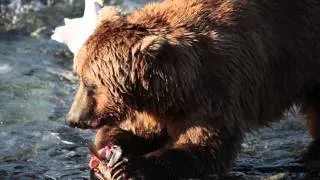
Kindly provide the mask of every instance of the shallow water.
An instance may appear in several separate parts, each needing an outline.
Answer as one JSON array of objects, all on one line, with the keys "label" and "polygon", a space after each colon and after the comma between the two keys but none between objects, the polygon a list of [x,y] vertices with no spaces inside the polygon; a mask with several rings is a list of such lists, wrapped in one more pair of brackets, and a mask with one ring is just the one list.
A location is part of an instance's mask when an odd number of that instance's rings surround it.
[{"label": "shallow water", "polygon": [[[65,47],[45,37],[35,38],[10,36],[0,39],[0,141],[0,179],[79,179],[88,178],[88,152],[86,146],[93,136],[94,132],[89,130],[82,130],[70,128],[65,124],[63,116],[70,106],[76,86],[77,79],[72,73],[72,56]],[[268,128],[247,135],[246,141],[242,144],[243,150],[236,162],[232,172],[229,176],[220,179],[261,179],[265,178],[274,179],[320,179],[319,171],[309,170],[302,166],[299,160],[311,141],[302,124],[297,121],[300,117],[296,115],[288,115],[287,120],[276,124]],[[216,177],[210,175],[207,179],[215,179]]]},{"label": "shallow water", "polygon": [[71,69],[71,61],[64,57],[65,49],[59,45],[47,39],[42,40],[38,39],[11,39],[9,40],[0,40],[0,94],[1,98],[0,105],[0,140],[2,145],[0,147],[0,177],[26,177],[24,176],[37,177],[59,178],[66,177],[81,177],[87,175],[86,170],[87,151],[85,145],[92,136],[92,132],[69,128],[65,125],[63,116],[69,105],[73,95],[75,78],[70,71],[65,69]]}]

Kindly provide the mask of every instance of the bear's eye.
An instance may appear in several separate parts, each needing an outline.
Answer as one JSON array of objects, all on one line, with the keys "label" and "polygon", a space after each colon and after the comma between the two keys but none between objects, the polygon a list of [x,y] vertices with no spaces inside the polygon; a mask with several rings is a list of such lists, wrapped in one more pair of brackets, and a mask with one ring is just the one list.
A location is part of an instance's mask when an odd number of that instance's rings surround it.
[{"label": "bear's eye", "polygon": [[97,93],[97,86],[95,84],[88,82],[90,81],[84,80],[84,85],[87,90],[89,96],[94,95]]},{"label": "bear's eye", "polygon": [[97,93],[97,86],[95,85],[89,84],[91,85],[86,86],[87,90],[89,96],[94,95]]}]

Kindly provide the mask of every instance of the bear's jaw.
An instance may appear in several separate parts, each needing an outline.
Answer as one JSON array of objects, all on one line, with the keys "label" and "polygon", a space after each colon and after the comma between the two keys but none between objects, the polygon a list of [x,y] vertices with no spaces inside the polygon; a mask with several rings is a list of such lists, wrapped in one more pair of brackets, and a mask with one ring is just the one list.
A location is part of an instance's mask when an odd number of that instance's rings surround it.
[{"label": "bear's jaw", "polygon": [[109,117],[102,117],[98,118],[90,119],[78,121],[67,121],[67,122],[70,127],[84,129],[98,129],[105,125],[107,125],[114,124],[115,120],[113,118]]},{"label": "bear's jaw", "polygon": [[98,129],[106,125],[110,126],[111,125],[118,125],[127,120],[129,113],[130,115],[131,110],[127,109],[123,109],[122,111],[112,111],[101,113],[100,111],[99,113],[97,112],[91,113],[87,116],[81,119],[77,120],[73,120],[67,116],[67,122],[71,127],[83,129]]}]

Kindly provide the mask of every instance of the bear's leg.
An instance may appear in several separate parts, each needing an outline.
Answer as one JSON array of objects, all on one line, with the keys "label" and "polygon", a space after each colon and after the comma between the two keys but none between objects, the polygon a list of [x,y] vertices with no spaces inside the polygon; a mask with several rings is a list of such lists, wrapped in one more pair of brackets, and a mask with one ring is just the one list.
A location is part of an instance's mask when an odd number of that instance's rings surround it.
[{"label": "bear's leg", "polygon": [[316,86],[314,89],[307,94],[306,93],[306,98],[303,103],[302,106],[302,112],[305,116],[307,121],[307,127],[310,133],[314,140],[320,140],[320,86]]},{"label": "bear's leg", "polygon": [[316,86],[315,88],[306,95],[306,99],[304,101],[302,105],[301,112],[305,115],[307,123],[306,122],[307,128],[308,130],[313,139],[313,141],[310,145],[307,151],[304,155],[304,159],[307,164],[310,162],[320,160],[320,108],[320,86]]},{"label": "bear's leg", "polygon": [[[307,123],[308,129],[310,133],[314,140],[320,140],[320,112],[317,113],[316,111],[314,114],[310,115],[308,115],[308,118]],[[320,109],[318,110],[320,111]]]},{"label": "bear's leg", "polygon": [[[210,174],[222,174],[227,172],[231,168],[232,162],[236,156],[237,153],[240,149],[240,145],[242,141],[242,134],[240,130],[234,131],[228,134],[228,130],[207,131],[205,134],[198,129],[202,127],[197,126],[183,131],[184,133],[179,135],[172,148],[166,149],[160,149],[142,156],[130,158],[128,158],[126,163],[112,169],[111,174],[115,174],[114,179],[118,179],[118,177],[127,177],[124,179],[136,178],[138,179],[142,177],[145,179],[174,179],[198,177]],[[208,127],[203,127],[203,129],[208,130]]]},{"label": "bear's leg", "polygon": [[94,140],[94,148],[97,150],[104,148],[107,145],[117,145],[121,147],[125,156],[135,156],[140,155],[151,152],[152,151],[160,147],[166,141],[166,137],[148,137],[148,138],[135,135],[135,134],[130,131],[126,131],[115,126],[105,126],[98,130]]},{"label": "bear's leg", "polygon": [[[311,104],[304,104],[301,110],[305,117],[307,122],[306,121],[306,126],[310,134],[314,140],[320,140],[320,109],[315,106],[316,105],[312,106]],[[319,112],[316,111],[318,110]]]},{"label": "bear's leg", "polygon": [[317,108],[317,106],[310,106],[310,104],[306,105],[305,104],[302,110],[302,111],[306,116],[307,123],[307,127],[313,139],[313,140],[309,146],[307,151],[305,153],[303,159],[304,160],[306,164],[313,164],[309,162],[311,162],[320,160],[320,114],[320,108]]}]

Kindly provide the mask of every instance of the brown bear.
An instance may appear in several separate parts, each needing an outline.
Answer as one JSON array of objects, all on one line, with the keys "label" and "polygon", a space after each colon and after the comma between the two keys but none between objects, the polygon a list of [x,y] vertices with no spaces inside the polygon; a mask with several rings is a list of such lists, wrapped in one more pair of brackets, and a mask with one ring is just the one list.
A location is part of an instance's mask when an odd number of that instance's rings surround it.
[{"label": "brown bear", "polygon": [[303,112],[306,116],[311,134],[316,139],[320,139],[320,17],[320,0],[237,0],[166,0],[163,2],[150,4],[128,15],[105,15],[95,31],[82,47],[76,58],[78,73],[80,77],[80,85],[67,119],[71,126],[83,128],[99,128],[95,142],[98,149],[109,143],[119,145],[128,161],[117,168],[116,174],[127,178],[140,177],[147,179],[175,179],[187,177],[195,177],[210,173],[222,174],[228,171],[240,148],[244,133],[258,128],[280,119],[284,111],[288,110],[293,104],[301,105]]}]

